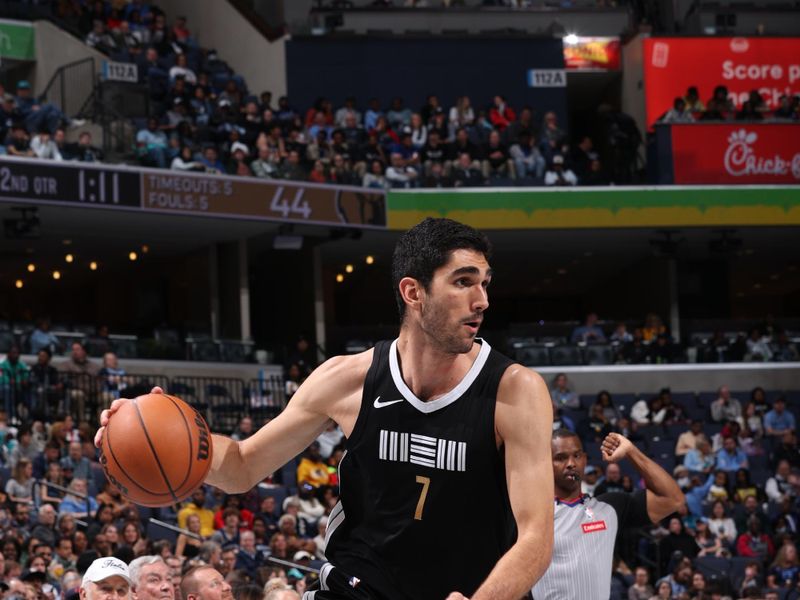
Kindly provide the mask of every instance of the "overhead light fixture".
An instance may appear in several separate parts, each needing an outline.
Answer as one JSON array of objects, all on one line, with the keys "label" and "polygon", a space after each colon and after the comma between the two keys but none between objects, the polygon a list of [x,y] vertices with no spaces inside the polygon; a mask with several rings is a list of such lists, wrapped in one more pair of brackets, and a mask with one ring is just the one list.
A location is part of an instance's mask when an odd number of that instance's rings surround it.
[{"label": "overhead light fixture", "polygon": [[579,38],[576,34],[572,33],[570,33],[563,37],[563,42],[568,45],[575,45],[579,43]]},{"label": "overhead light fixture", "polygon": [[134,251],[130,251],[128,257],[130,261],[136,261],[138,257],[137,253]]},{"label": "overhead light fixture", "polygon": [[55,280],[59,280],[61,279],[61,275],[60,271],[57,270],[52,272],[52,278]]},{"label": "overhead light fixture", "polygon": [[149,252],[149,246],[147,245],[142,245],[141,248],[142,253],[145,254]]},{"label": "overhead light fixture", "polygon": [[89,264],[89,266],[90,270],[95,271],[97,270],[98,266],[97,262],[93,261],[92,260]]},{"label": "overhead light fixture", "polygon": [[371,265],[373,264],[375,259],[374,258],[372,255],[368,255],[365,259],[366,264]]},{"label": "overhead light fixture", "polygon": [[353,272],[354,268],[352,264],[348,264],[345,266],[345,270],[348,274]]},{"label": "overhead light fixture", "polygon": [[15,282],[15,286],[18,290],[19,289],[23,288],[24,284],[23,280],[19,279],[18,278]]},{"label": "overhead light fixture", "polygon": [[27,266],[27,271],[31,273],[35,272],[36,268],[36,265],[33,263],[29,263]]},{"label": "overhead light fixture", "polygon": [[71,254],[67,254],[65,257],[65,261],[68,263],[72,263],[74,260],[74,256]]},{"label": "overhead light fixture", "polygon": [[344,280],[344,275],[340,273],[336,275],[336,279],[337,283],[342,283]]}]

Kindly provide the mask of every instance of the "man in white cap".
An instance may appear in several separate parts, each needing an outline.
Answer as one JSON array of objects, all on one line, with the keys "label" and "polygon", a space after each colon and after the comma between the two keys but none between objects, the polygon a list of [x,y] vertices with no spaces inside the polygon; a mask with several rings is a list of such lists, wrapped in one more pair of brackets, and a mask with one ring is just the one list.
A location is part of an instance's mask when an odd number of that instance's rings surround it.
[{"label": "man in white cap", "polygon": [[102,557],[93,561],[83,577],[79,592],[81,600],[94,600],[101,597],[106,598],[114,597],[126,600],[131,600],[131,593],[130,589],[131,581],[128,566],[122,561],[113,557]]}]

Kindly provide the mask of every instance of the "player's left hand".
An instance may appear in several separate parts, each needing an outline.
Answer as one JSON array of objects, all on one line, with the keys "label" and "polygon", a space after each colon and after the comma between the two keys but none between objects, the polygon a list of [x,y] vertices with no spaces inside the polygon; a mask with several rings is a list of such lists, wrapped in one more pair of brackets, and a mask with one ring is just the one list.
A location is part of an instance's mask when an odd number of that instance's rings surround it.
[{"label": "player's left hand", "polygon": [[616,433],[609,433],[603,441],[601,445],[601,451],[603,460],[611,463],[615,463],[625,458],[634,446],[627,438],[620,434]]},{"label": "player's left hand", "polygon": [[469,600],[469,598],[458,592],[453,592],[448,595],[448,596],[446,600]]}]

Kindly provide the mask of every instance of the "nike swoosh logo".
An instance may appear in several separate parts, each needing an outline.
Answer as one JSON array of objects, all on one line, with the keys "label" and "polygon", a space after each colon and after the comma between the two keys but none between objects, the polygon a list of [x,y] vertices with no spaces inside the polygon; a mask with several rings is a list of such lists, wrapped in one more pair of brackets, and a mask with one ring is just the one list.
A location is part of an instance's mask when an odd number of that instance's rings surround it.
[{"label": "nike swoosh logo", "polygon": [[404,401],[404,399],[392,400],[393,401],[380,402],[380,396],[378,396],[374,401],[373,406],[376,408],[381,408]]}]

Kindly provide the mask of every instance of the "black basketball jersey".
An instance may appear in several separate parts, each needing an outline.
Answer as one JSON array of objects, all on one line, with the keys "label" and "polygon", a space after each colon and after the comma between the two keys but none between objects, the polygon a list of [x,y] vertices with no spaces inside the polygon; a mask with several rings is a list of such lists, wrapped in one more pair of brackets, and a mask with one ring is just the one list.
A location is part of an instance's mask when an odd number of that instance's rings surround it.
[{"label": "black basketball jersey", "polygon": [[498,383],[511,361],[482,341],[480,352],[463,380],[443,397],[427,402],[417,399],[402,379],[395,342],[378,342],[364,385],[361,409],[340,465],[340,501],[329,515],[326,554],[331,563],[366,584],[386,600],[443,600],[452,590],[471,596],[516,538],[516,529],[508,498],[503,451],[496,446],[495,409]]}]

